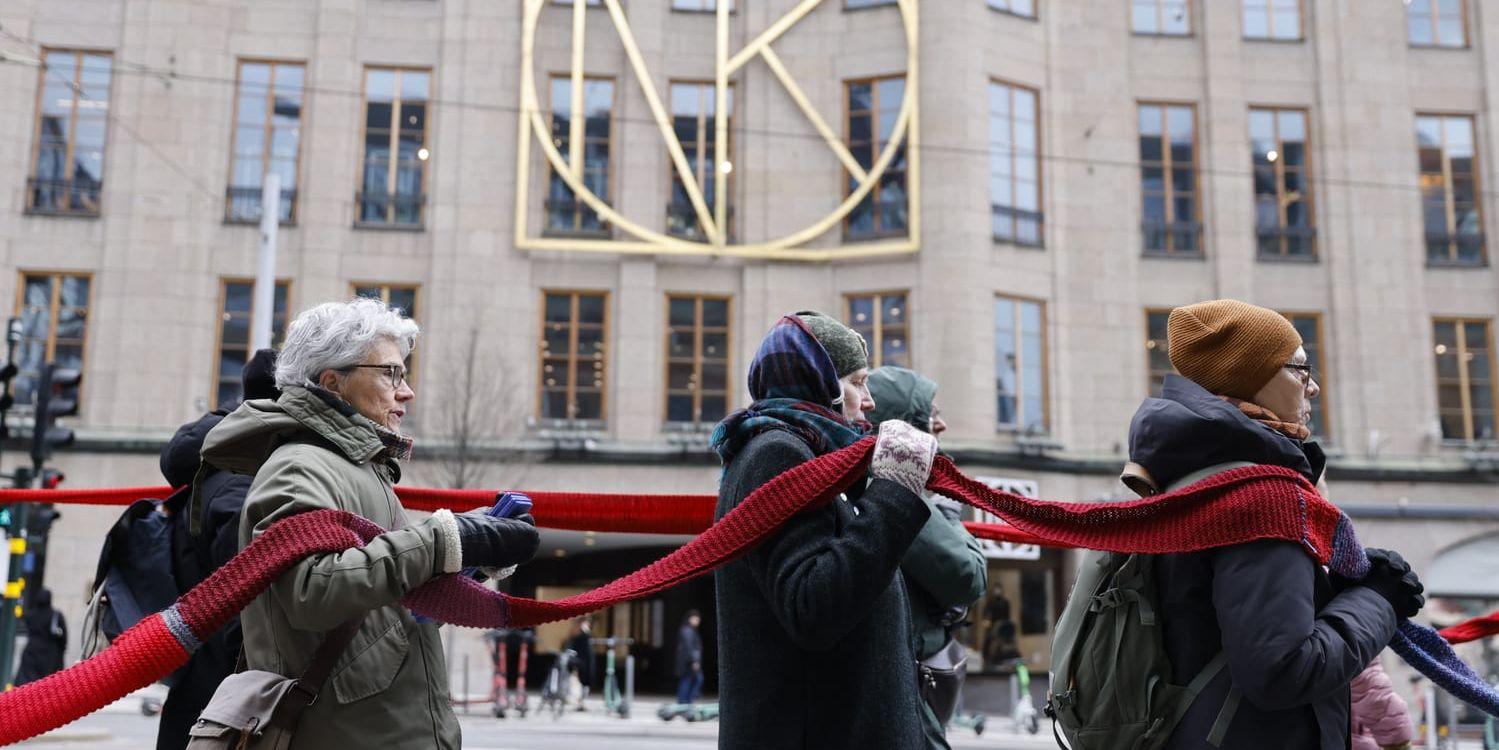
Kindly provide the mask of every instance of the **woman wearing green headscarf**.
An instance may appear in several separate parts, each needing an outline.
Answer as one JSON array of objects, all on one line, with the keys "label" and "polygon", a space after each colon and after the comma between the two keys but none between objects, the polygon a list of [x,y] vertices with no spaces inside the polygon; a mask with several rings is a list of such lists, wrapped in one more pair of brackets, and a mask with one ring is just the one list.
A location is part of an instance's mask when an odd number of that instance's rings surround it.
[{"label": "woman wearing green headscarf", "polygon": [[[957,508],[937,504],[928,496],[929,517],[899,565],[907,583],[913,624],[912,635],[922,698],[919,708],[928,748],[948,750],[944,727],[950,720],[962,682],[964,649],[950,634],[954,625],[964,619],[969,605],[983,594],[987,585],[987,564],[979,543],[961,525]],[[897,419],[938,437],[946,428],[936,404],[937,383],[910,370],[886,366],[869,371],[868,385],[876,407],[865,415],[876,426],[885,420]]]}]

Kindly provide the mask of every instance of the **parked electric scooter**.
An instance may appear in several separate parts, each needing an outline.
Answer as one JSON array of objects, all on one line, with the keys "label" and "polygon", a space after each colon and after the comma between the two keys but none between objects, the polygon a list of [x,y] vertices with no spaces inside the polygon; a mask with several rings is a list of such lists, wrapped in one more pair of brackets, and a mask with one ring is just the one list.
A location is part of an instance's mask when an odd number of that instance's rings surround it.
[{"label": "parked electric scooter", "polygon": [[[509,711],[517,712],[524,719],[528,711],[525,677],[529,650],[534,642],[534,633],[529,630],[510,630],[500,629],[491,631],[484,636],[490,645],[494,668],[492,684],[493,714],[496,718],[506,718]],[[513,693],[507,690],[508,676],[508,642],[513,635],[519,643],[516,667],[516,688]]]}]

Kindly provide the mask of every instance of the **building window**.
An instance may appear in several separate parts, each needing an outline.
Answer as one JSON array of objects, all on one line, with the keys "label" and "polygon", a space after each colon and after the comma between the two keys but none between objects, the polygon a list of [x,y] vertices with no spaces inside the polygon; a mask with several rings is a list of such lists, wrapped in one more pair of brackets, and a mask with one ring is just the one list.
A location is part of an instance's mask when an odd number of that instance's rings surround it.
[{"label": "building window", "polygon": [[1471,319],[1437,319],[1434,323],[1434,331],[1439,417],[1443,439],[1474,442],[1495,440],[1496,406],[1494,369],[1495,365],[1488,320]]},{"label": "building window", "polygon": [[896,0],[845,0],[845,9],[853,9],[892,5],[896,5]]},{"label": "building window", "polygon": [[1405,4],[1408,28],[1408,41],[1412,46],[1464,47],[1468,45],[1465,0],[1408,0]]},{"label": "building window", "polygon": [[602,421],[604,412],[604,390],[607,377],[607,293],[545,292],[541,337],[540,418],[547,420]]},{"label": "building window", "polygon": [[[579,131],[583,141],[580,147],[581,181],[587,189],[606,203],[610,202],[609,177],[612,148],[612,110],[614,95],[613,79],[588,77],[583,80],[582,111],[584,119]],[[547,232],[566,234],[607,234],[608,226],[595,211],[577,198],[560,173],[549,166],[549,190],[546,202]],[[553,142],[565,161],[569,159],[572,130],[572,79],[566,76],[554,76],[551,81],[551,125]]]},{"label": "building window", "polygon": [[1273,40],[1297,40],[1302,38],[1301,22],[1302,18],[1301,0],[1243,0],[1243,36],[1248,39]]},{"label": "building window", "polygon": [[1175,372],[1168,353],[1168,321],[1171,309],[1152,309],[1146,311],[1146,323],[1147,333],[1146,344],[1149,382],[1148,396],[1160,397],[1166,376]]},{"label": "building window", "polygon": [[1298,109],[1258,109],[1250,109],[1249,116],[1258,252],[1261,258],[1313,258],[1316,254],[1308,159],[1309,143],[1306,112]]},{"label": "building window", "polygon": [[[559,5],[572,6],[575,4],[575,0],[552,0],[552,5]],[[603,3],[603,0],[584,0],[587,7],[602,7]]]},{"label": "building window", "polygon": [[990,181],[992,228],[994,239],[1023,245],[1038,246],[1043,244],[1043,214],[1040,201],[1038,95],[1034,90],[995,81],[989,87]]},{"label": "building window", "polygon": [[61,367],[83,371],[85,351],[85,338],[90,301],[91,279],[85,275],[22,273],[18,315],[22,325],[22,336],[16,356],[17,373],[13,381],[12,394],[17,405],[32,405],[36,389],[44,365],[49,362]]},{"label": "building window", "polygon": [[1149,254],[1176,255],[1202,255],[1195,139],[1195,107],[1191,105],[1142,103],[1139,107],[1140,155],[1142,174],[1142,223],[1145,251]]},{"label": "building window", "polygon": [[[713,83],[680,82],[671,84],[671,103],[674,129],[695,182],[699,188],[710,215],[716,216],[716,173],[714,167],[717,163],[716,134],[716,91]],[[666,213],[668,234],[696,241],[705,241],[707,237],[679,172],[668,157],[667,162],[671,191]],[[726,91],[728,130],[732,133],[733,103],[733,87]],[[732,138],[726,145],[725,154],[732,154]],[[733,169],[731,156],[721,168]],[[730,191],[728,211],[732,213],[732,189]],[[732,173],[727,184],[732,185]]]},{"label": "building window", "polygon": [[289,223],[295,220],[304,75],[304,66],[300,63],[240,61],[239,68],[230,182],[227,189],[226,220],[232,222],[256,222],[260,221],[263,177],[272,171],[280,176],[279,222]]},{"label": "building window", "polygon": [[996,299],[995,314],[997,417],[999,428],[1044,433],[1047,429],[1046,397],[1045,319],[1043,302],[1001,296]]},{"label": "building window", "polygon": [[422,226],[425,198],[426,168],[430,153],[426,143],[430,78],[430,71],[374,67],[366,69],[365,89],[366,109],[362,190],[355,198],[359,209],[358,224],[415,228]]},{"label": "building window", "polygon": [[[353,292],[355,296],[382,300],[390,307],[399,311],[403,317],[414,319],[418,316],[419,287],[414,285],[370,284],[353,284]],[[416,377],[416,353],[414,349],[406,359],[407,381],[414,384]]]},{"label": "building window", "polygon": [[[848,81],[847,86],[847,133],[849,150],[861,168],[868,171],[889,143],[901,107],[905,89],[904,76]],[[850,239],[867,239],[906,235],[908,208],[906,182],[906,150],[902,143],[884,173],[866,196],[850,213],[845,222],[845,234]],[[858,180],[854,175],[846,174],[849,195],[858,187]]]},{"label": "building window", "polygon": [[[233,408],[242,398],[242,370],[252,354],[250,347],[254,299],[254,280],[223,280],[221,291],[221,320],[219,328],[218,358],[215,364],[215,390],[214,403],[220,408]],[[283,340],[287,317],[288,282],[279,281],[274,285],[271,348],[279,348]]]},{"label": "building window", "polygon": [[1141,34],[1182,36],[1191,34],[1191,15],[1188,0],[1131,0],[1132,31]]},{"label": "building window", "polygon": [[109,53],[66,50],[49,50],[44,53],[40,74],[35,148],[31,173],[27,185],[27,212],[43,214],[85,216],[99,216],[112,72],[112,57]]},{"label": "building window", "polygon": [[1478,159],[1473,117],[1458,115],[1417,115],[1416,128],[1427,261],[1434,265],[1481,265],[1484,261],[1484,238],[1478,186]]},{"label": "building window", "polygon": [[729,393],[730,303],[729,298],[702,296],[668,296],[668,305],[666,406],[665,421],[669,423],[712,426],[727,415]]},{"label": "building window", "polygon": [[851,295],[846,297],[846,319],[851,328],[863,336],[869,348],[871,367],[889,366],[912,367],[910,340],[909,309],[906,292]]},{"label": "building window", "polygon": [[1321,315],[1313,314],[1282,313],[1294,326],[1303,340],[1303,347],[1307,355],[1307,364],[1311,366],[1320,389],[1320,395],[1312,401],[1312,412],[1309,427],[1313,436],[1325,438],[1330,437],[1329,404],[1329,388],[1322,332]]},{"label": "building window", "polygon": [[[678,11],[711,12],[718,10],[716,0],[672,0],[672,9]],[[728,5],[729,12],[734,12],[736,9],[734,0],[729,0]]]},{"label": "building window", "polygon": [[988,8],[1027,18],[1036,18],[1035,0],[988,0]]}]

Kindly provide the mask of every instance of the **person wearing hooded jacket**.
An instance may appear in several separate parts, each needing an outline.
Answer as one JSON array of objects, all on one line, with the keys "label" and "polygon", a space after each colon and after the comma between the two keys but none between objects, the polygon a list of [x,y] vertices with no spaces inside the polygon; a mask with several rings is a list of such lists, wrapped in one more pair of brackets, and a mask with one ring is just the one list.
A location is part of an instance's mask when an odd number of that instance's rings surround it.
[{"label": "person wearing hooded jacket", "polygon": [[[202,460],[221,470],[254,475],[241,516],[238,539],[242,548],[281,520],[308,511],[334,509],[356,514],[387,530],[360,547],[311,555],[288,569],[240,614],[247,667],[294,678],[306,672],[319,646],[341,625],[358,624],[314,701],[302,712],[290,742],[290,749],[377,746],[385,750],[447,750],[461,747],[460,728],[451,707],[446,664],[436,621],[420,622],[399,602],[404,595],[438,575],[460,572],[464,567],[503,568],[530,560],[540,543],[532,518],[493,518],[479,511],[456,515],[443,509],[420,521],[409,520],[394,491],[402,460],[409,458],[413,440],[399,433],[407,407],[416,395],[407,381],[405,365],[418,331],[417,325],[378,299],[322,303],[298,315],[289,326],[276,366],[277,400],[246,401],[208,434]],[[194,498],[193,519],[199,525],[201,498]]]},{"label": "person wearing hooded jacket", "polygon": [[[921,497],[936,450],[935,438],[893,420],[881,426],[866,481],[860,479],[841,498],[794,516],[757,548],[715,571],[719,665],[720,749],[867,748],[914,749],[923,747],[922,730],[913,707],[918,700],[907,598],[899,563],[931,513]],[[867,390],[867,350],[861,336],[835,320],[814,311],[783,316],[761,342],[748,371],[752,405],[729,416],[716,428],[710,442],[725,464],[715,518],[722,518],[761,485],[804,462],[859,441],[866,433],[862,413],[875,407]]]},{"label": "person wearing hooded jacket", "polygon": [[[1164,643],[1176,684],[1186,685],[1221,649],[1228,665],[1199,693],[1167,742],[1171,750],[1209,749],[1209,733],[1227,721],[1220,749],[1283,748],[1298,750],[1346,750],[1350,741],[1350,683],[1389,642],[1400,619],[1414,615],[1424,603],[1418,578],[1395,552],[1371,549],[1372,571],[1359,583],[1332,577],[1295,543],[1263,540],[1197,552],[1160,555],[1155,566]],[[1145,494],[1209,475],[1223,465],[1241,462],[1286,467],[1316,485],[1326,464],[1323,452],[1309,437],[1310,402],[1320,391],[1296,329],[1277,312],[1234,300],[1217,300],[1176,308],[1168,318],[1168,354],[1178,374],[1167,375],[1161,396],[1146,399],[1131,422],[1126,484]]]},{"label": "person wearing hooded jacket", "polygon": [[[962,525],[957,504],[934,497],[927,498],[929,516],[901,562],[901,571],[906,580],[910,605],[914,655],[919,662],[939,653],[952,640],[951,627],[964,618],[968,606],[982,596],[987,586],[987,562],[980,544]],[[876,407],[866,415],[875,427],[894,418],[939,438],[946,428],[936,401],[937,383],[909,369],[887,366],[870,370],[869,389]],[[951,716],[938,716],[927,700],[918,702],[927,748],[946,750],[945,727]]]},{"label": "person wearing hooded jacket", "polygon": [[[230,413],[221,407],[179,428],[160,455],[160,468],[165,481],[178,490],[163,503],[164,509],[175,518],[172,527],[172,573],[179,593],[190,590],[238,553],[238,528],[241,509],[252,478],[203,466],[200,455],[206,435]],[[157,750],[183,750],[189,741],[188,733],[220,683],[234,671],[242,641],[238,617],[205,641],[173,677],[161,713],[156,744]],[[243,400],[275,399],[279,394],[274,382],[275,350],[265,349],[256,352],[241,372]],[[198,535],[191,534],[185,517],[191,486],[202,469],[198,491],[205,507],[203,527]]]},{"label": "person wearing hooded jacket", "polygon": [[33,596],[30,605],[24,612],[23,623],[27,638],[26,646],[22,650],[13,683],[17,686],[38,680],[63,669],[68,637],[68,632],[65,618],[52,607],[52,594],[48,588],[39,588]]}]

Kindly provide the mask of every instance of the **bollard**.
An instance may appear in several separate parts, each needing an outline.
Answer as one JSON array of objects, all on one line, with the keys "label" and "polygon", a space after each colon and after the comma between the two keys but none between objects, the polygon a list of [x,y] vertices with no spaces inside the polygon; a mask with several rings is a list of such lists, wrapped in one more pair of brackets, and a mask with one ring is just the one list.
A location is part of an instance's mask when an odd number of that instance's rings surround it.
[{"label": "bollard", "polygon": [[463,684],[464,688],[463,695],[463,713],[468,715],[470,708],[469,709],[470,685],[470,654],[465,654],[463,658]]},{"label": "bollard", "polygon": [[1439,713],[1436,702],[1437,698],[1437,689],[1433,682],[1427,681],[1425,685],[1425,702],[1426,748],[1437,748],[1438,730],[1438,725],[1440,721]]}]

